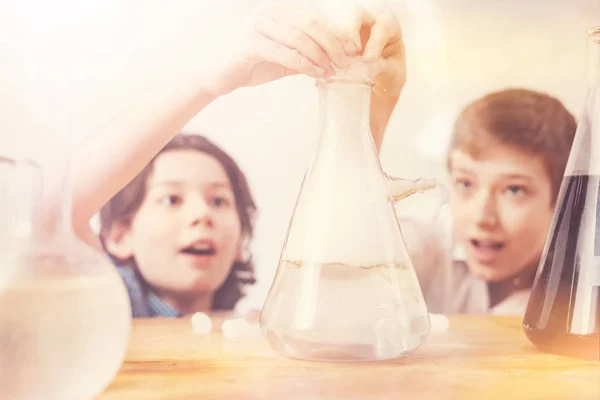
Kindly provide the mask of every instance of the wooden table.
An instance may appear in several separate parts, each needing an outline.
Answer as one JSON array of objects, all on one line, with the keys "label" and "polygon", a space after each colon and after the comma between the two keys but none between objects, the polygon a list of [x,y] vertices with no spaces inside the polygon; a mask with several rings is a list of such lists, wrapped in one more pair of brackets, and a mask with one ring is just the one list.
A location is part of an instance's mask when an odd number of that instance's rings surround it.
[{"label": "wooden table", "polygon": [[192,400],[215,399],[224,400],[259,399],[263,400],[326,399],[461,399],[535,399],[600,400],[600,362],[551,355],[537,351],[522,334],[519,319],[514,318],[451,316],[449,332],[428,337],[428,342],[412,356],[392,361],[368,363],[320,363],[288,359],[274,353],[260,336],[227,338],[217,331],[203,336],[193,334],[190,319],[174,320],[135,320],[130,347],[121,371],[99,400],[153,400],[188,399]]}]

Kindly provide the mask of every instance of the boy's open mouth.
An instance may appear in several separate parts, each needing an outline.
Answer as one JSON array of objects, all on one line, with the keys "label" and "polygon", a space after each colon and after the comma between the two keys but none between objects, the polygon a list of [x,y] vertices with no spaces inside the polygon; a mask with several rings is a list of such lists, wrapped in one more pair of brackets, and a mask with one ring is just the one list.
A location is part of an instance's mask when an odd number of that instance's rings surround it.
[{"label": "boy's open mouth", "polygon": [[198,256],[210,256],[216,253],[215,245],[210,242],[206,241],[201,241],[182,249],[181,252],[185,254],[193,255]]},{"label": "boy's open mouth", "polygon": [[471,239],[471,244],[478,249],[485,250],[500,250],[505,247],[505,243],[503,242],[489,241],[485,241],[476,239]]}]

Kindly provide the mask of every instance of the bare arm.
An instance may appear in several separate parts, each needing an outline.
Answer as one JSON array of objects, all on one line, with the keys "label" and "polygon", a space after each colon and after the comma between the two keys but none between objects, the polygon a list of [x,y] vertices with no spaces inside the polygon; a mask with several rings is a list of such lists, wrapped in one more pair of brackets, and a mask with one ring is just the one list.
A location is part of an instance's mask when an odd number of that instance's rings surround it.
[{"label": "bare arm", "polygon": [[370,116],[370,125],[373,138],[378,151],[380,152],[385,131],[392,113],[400,96],[400,91],[395,90],[393,91],[381,93],[375,92],[372,97]]},{"label": "bare arm", "polygon": [[[74,157],[75,180],[73,199],[73,224],[76,234],[93,245],[98,246],[98,241],[90,230],[89,219],[115,194],[137,175],[152,158],[200,111],[218,97],[244,86],[254,86],[299,73],[320,77],[332,70],[331,64],[342,65],[346,56],[354,56],[360,41],[355,34],[330,29],[330,25],[305,14],[291,15],[289,11],[281,13],[267,14],[254,25],[252,30],[237,49],[231,49],[230,54],[211,69],[182,75],[176,84],[151,93],[148,99],[140,102],[135,108],[87,141]],[[385,69],[376,80],[384,90],[374,95],[371,111],[371,124],[375,141],[379,149],[388,122],[404,83],[404,52],[398,22],[395,17],[385,16],[379,19],[365,13],[357,17],[356,34],[366,26],[370,28],[365,37],[365,51],[370,51],[373,60],[383,58]],[[297,35],[300,30],[305,35]]]},{"label": "bare arm", "polygon": [[204,79],[181,81],[179,87],[170,87],[162,93],[153,93],[150,100],[139,104],[125,115],[105,127],[84,143],[74,156],[73,164],[75,173],[73,199],[73,226],[76,233],[89,243],[89,219],[116,193],[135,177],[161,148],[195,115],[217,97],[218,89],[213,86],[214,79],[207,73]]},{"label": "bare arm", "polygon": [[363,9],[358,9],[352,31],[360,35],[360,39],[356,36],[355,40],[360,40],[363,50],[363,60],[370,62],[378,62],[382,70],[375,78],[375,85],[372,97],[370,114],[370,125],[373,137],[377,150],[380,150],[387,125],[399,98],[406,81],[406,65],[405,52],[401,29],[397,18],[392,14],[386,14],[378,16],[373,15]]}]

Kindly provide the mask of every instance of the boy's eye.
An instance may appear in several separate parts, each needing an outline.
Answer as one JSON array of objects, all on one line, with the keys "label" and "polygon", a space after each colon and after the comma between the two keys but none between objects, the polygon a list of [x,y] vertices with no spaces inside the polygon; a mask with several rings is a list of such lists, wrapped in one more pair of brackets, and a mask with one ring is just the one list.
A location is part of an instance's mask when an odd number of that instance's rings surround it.
[{"label": "boy's eye", "polygon": [[176,195],[165,195],[167,196],[162,196],[158,199],[158,203],[163,205],[172,206],[178,205],[182,203],[182,199],[180,196]]},{"label": "boy's eye", "polygon": [[455,185],[458,190],[463,191],[467,191],[471,186],[472,185],[471,182],[465,179],[456,179],[455,181]]},{"label": "boy's eye", "polygon": [[213,197],[212,199],[211,197],[210,203],[214,206],[218,208],[226,207],[230,204],[229,200],[223,197]]},{"label": "boy's eye", "polygon": [[523,186],[515,185],[511,185],[506,188],[506,192],[514,196],[521,196],[527,193],[524,187]]}]

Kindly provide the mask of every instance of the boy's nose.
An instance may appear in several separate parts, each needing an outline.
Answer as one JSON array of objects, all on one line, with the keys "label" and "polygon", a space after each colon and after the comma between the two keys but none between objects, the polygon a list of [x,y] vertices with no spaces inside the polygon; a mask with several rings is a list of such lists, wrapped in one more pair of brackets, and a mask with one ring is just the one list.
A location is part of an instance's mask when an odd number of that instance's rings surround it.
[{"label": "boy's nose", "polygon": [[210,227],[214,227],[214,222],[212,216],[211,208],[203,198],[198,197],[189,202],[186,212],[186,217],[190,226],[192,226],[204,224]]},{"label": "boy's nose", "polygon": [[497,205],[495,198],[492,194],[484,194],[479,198],[479,203],[476,210],[473,210],[475,214],[475,221],[479,227],[489,229],[495,227],[498,223]]}]

